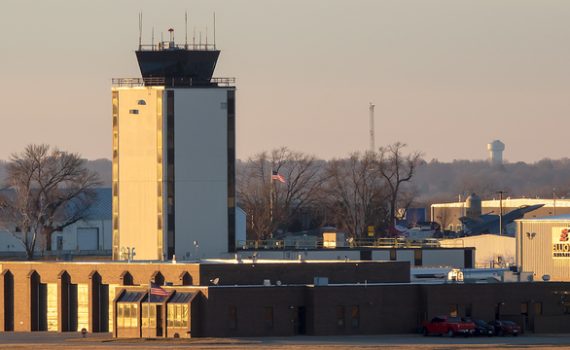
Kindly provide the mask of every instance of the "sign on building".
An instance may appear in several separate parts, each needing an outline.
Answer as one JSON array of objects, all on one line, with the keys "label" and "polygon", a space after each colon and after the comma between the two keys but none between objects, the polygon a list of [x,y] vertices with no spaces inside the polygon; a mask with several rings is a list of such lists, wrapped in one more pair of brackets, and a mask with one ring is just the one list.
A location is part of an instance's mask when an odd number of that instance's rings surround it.
[{"label": "sign on building", "polygon": [[570,258],[570,240],[569,236],[570,232],[570,228],[566,227],[554,227],[552,230],[552,253],[553,258]]}]

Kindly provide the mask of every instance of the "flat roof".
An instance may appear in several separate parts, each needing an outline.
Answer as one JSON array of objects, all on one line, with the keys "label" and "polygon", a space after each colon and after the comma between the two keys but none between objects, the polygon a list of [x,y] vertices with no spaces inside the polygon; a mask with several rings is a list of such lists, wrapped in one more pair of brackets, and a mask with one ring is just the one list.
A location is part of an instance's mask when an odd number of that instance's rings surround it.
[{"label": "flat roof", "polygon": [[528,222],[532,222],[537,221],[542,222],[546,222],[550,221],[555,222],[561,222],[570,221],[570,214],[560,214],[562,215],[550,216],[544,216],[536,218],[527,218],[515,220],[515,221]]},{"label": "flat roof", "polygon": [[[558,199],[524,198],[507,198],[502,200],[502,206],[505,207],[517,208],[526,205],[533,205],[544,204],[544,207],[570,207],[570,199]],[[431,207],[438,208],[454,207],[461,208],[465,207],[466,203],[463,201],[461,202],[437,203],[432,204]],[[493,199],[491,200],[482,200],[481,203],[482,207],[500,207],[500,199]]]}]

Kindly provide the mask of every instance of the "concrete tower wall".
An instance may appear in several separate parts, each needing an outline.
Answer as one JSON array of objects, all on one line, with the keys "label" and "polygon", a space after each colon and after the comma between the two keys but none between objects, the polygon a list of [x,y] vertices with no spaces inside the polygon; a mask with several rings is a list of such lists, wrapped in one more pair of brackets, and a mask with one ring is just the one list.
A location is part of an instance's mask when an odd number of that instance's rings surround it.
[{"label": "concrete tower wall", "polygon": [[229,197],[233,198],[234,194],[228,195],[228,163],[233,161],[228,159],[228,91],[234,88],[192,88],[190,89],[174,89],[174,136],[175,152],[174,156],[175,210],[175,252],[177,259],[216,257],[227,255],[228,249],[228,209]]},{"label": "concrete tower wall", "polygon": [[163,258],[163,250],[161,220],[162,212],[159,208],[162,202],[161,193],[158,189],[163,186],[162,141],[162,97],[165,89],[159,87],[137,87],[133,88],[114,88],[114,108],[118,111],[117,119],[114,123],[113,188],[113,254],[115,259],[127,259],[121,256],[121,248],[136,247],[135,259],[154,260]]}]

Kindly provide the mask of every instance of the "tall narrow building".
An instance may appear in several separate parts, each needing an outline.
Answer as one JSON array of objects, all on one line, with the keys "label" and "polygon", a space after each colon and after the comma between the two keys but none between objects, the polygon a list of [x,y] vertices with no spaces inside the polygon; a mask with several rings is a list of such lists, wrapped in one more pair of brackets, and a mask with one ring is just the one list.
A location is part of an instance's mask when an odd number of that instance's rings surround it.
[{"label": "tall narrow building", "polygon": [[212,78],[220,52],[213,44],[176,45],[171,31],[170,41],[151,45],[140,45],[136,55],[143,78],[113,79],[112,97],[113,113],[113,260],[171,260],[175,255],[178,260],[223,256],[235,250],[235,93],[234,78]]}]

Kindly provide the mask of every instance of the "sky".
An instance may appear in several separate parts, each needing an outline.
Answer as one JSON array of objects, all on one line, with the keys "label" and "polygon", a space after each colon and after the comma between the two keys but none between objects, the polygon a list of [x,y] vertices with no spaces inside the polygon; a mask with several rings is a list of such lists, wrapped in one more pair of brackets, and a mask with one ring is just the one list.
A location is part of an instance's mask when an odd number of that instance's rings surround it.
[{"label": "sky", "polygon": [[216,44],[222,52],[214,76],[237,78],[237,156],[243,160],[260,152],[283,146],[329,160],[369,148],[369,102],[375,103],[376,146],[387,145],[398,141],[406,143],[410,151],[422,151],[426,160],[486,159],[486,144],[497,138],[506,144],[504,158],[510,162],[569,157],[566,141],[570,127],[570,0],[536,0],[256,0],[152,1],[118,0],[94,1],[72,0],[62,1],[0,0],[0,160],[32,143],[47,143],[90,159],[111,158],[111,77],[140,77],[134,53],[138,43],[138,12],[143,12],[143,41],[149,43],[153,26],[157,37],[174,27],[176,42],[184,41],[184,12],[188,10],[190,37],[194,28],[212,41],[213,11],[216,15]]}]

